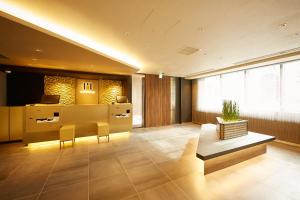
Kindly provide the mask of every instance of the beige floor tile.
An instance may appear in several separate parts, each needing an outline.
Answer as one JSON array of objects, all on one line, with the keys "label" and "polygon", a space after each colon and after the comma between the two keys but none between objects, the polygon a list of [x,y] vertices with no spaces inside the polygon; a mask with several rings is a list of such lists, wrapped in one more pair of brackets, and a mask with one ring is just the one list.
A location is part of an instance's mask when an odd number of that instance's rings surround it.
[{"label": "beige floor tile", "polygon": [[138,153],[142,151],[136,146],[132,145],[128,146],[124,145],[125,146],[114,146],[115,152],[117,156],[128,155],[126,154]]},{"label": "beige floor tile", "polygon": [[35,160],[33,161],[26,161],[22,163],[10,174],[9,178],[25,176],[32,174],[39,173],[43,173],[47,175],[49,174],[55,163],[55,160]]},{"label": "beige floor tile", "polygon": [[44,190],[45,192],[48,191],[53,190],[73,184],[79,183],[81,182],[88,181],[88,168],[87,166],[85,167],[81,167],[74,169],[68,170],[62,170],[55,172],[51,173],[46,183]]},{"label": "beige floor tile", "polygon": [[137,196],[139,195],[132,195],[134,196],[127,197],[121,200],[139,200],[141,199]]},{"label": "beige floor tile", "polygon": [[158,185],[166,183],[166,182],[170,181],[167,176],[160,171],[155,165],[151,164],[150,165],[146,165],[129,169],[127,171],[129,178],[131,179],[137,190],[139,192],[158,186]]},{"label": "beige floor tile", "polygon": [[47,174],[41,173],[39,174],[31,174],[27,176],[17,177],[19,178],[13,178],[7,179],[7,180],[0,183],[0,194],[1,200],[6,200],[6,199],[10,200],[13,199],[27,196],[32,195],[39,193],[42,189],[47,177]]},{"label": "beige floor tile", "polygon": [[112,159],[103,160],[95,162],[91,162],[89,166],[89,176],[90,180],[98,178],[104,178],[124,173],[124,171],[120,163],[116,158],[112,158]]},{"label": "beige floor tile", "polygon": [[87,167],[89,161],[87,156],[84,157],[80,156],[73,156],[69,157],[62,157],[58,159],[53,169],[53,172],[55,172],[67,170],[71,170],[83,167]]},{"label": "beige floor tile", "polygon": [[218,182],[214,179],[205,177],[202,173],[197,173],[195,174],[191,174],[187,176],[182,177],[174,181],[174,183],[186,193],[191,199],[198,200],[202,200],[213,199],[211,200],[217,199],[217,195],[216,191],[220,189],[218,186]]},{"label": "beige floor tile", "polygon": [[170,178],[175,179],[185,176],[192,173],[199,172],[203,171],[203,164],[200,159],[193,158],[196,156],[191,157],[183,157],[182,159],[175,161],[169,161],[157,164],[158,167],[167,174]]},{"label": "beige floor tile", "polygon": [[144,165],[152,164],[152,162],[147,156],[144,152],[139,152],[137,153],[126,154],[124,155],[118,156],[118,158],[122,164],[126,169],[128,169]]},{"label": "beige floor tile", "polygon": [[152,151],[146,152],[146,153],[156,164],[168,161],[174,161],[179,160],[184,156],[182,151],[181,150],[165,153],[162,152],[157,150]]},{"label": "beige floor tile", "polygon": [[27,196],[14,199],[15,200],[36,200],[38,198],[39,194],[34,194],[36,195],[31,195]]},{"label": "beige floor tile", "polygon": [[111,158],[116,157],[115,151],[113,147],[108,147],[110,148],[103,148],[98,151],[94,151],[89,154],[89,158],[91,162],[105,160]]},{"label": "beige floor tile", "polygon": [[252,186],[251,190],[245,190],[244,192],[237,196],[238,199],[245,200],[251,200],[255,199],[268,200],[287,200],[292,199],[292,198],[288,196],[289,195],[285,193],[281,191],[281,192],[277,190],[274,190],[274,188],[266,187],[265,185],[261,184],[257,184]]},{"label": "beige floor tile", "polygon": [[15,158],[13,155],[11,158],[1,159],[0,162],[0,181],[2,181],[9,177],[9,175],[17,169],[24,161],[23,159]]},{"label": "beige floor tile", "polygon": [[[86,185],[76,189],[77,185],[87,183],[90,176],[90,199],[138,199],[142,197],[146,199],[168,199],[172,198],[209,199],[285,199],[298,200],[300,195],[300,148],[274,142],[269,144],[267,153],[246,161],[204,176],[203,171],[203,162],[194,155],[198,144],[199,125],[185,124],[173,126],[135,129],[130,133],[112,134],[111,142],[98,144],[96,138],[79,139],[73,148],[69,146],[59,151],[59,144],[47,146],[24,147],[22,143],[0,144],[0,199],[35,199],[40,193],[45,183],[42,197],[50,199],[54,196],[58,198],[69,198],[63,195],[73,193],[77,197],[86,192]],[[140,191],[141,196],[136,194],[135,187]],[[179,192],[187,196],[182,197],[175,192]],[[174,181],[170,182],[169,177]]]},{"label": "beige floor tile", "polygon": [[82,183],[74,184],[64,187],[54,190],[52,190],[48,192],[42,193],[39,198],[41,200],[54,200],[52,199],[59,200],[63,200],[67,199],[74,200],[83,200],[88,199],[88,182],[84,182]]},{"label": "beige floor tile", "polygon": [[153,189],[151,189],[141,193],[140,196],[142,200],[168,200],[166,199],[175,200],[183,200],[188,199],[186,195],[176,186],[172,183],[170,182],[163,185],[157,187]]},{"label": "beige floor tile", "polygon": [[117,175],[115,176],[102,179],[96,179],[92,181],[90,181],[89,188],[90,186],[89,192],[89,196],[90,200],[112,200],[123,199],[127,197],[129,197],[135,194],[137,194],[136,193],[132,185],[127,176],[127,175],[123,174],[121,175]]}]

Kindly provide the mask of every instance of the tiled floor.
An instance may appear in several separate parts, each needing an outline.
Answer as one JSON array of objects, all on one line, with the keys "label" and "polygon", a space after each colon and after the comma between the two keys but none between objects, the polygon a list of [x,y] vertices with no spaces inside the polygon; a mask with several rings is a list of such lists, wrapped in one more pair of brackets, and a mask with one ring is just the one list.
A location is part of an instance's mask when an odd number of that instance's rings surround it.
[{"label": "tiled floor", "polygon": [[267,154],[255,158],[203,177],[203,162],[196,158],[195,154],[200,126],[192,124],[186,124],[158,128],[134,129],[132,133],[112,134],[110,143],[106,142],[103,137],[101,144],[97,144],[97,137],[78,138],[73,149],[69,144],[60,152],[58,142],[54,142],[32,145],[25,147],[20,143],[0,145],[0,199],[56,199],[101,199],[105,200],[116,199],[125,199],[129,200],[142,199],[169,199],[176,200],[193,199],[197,200],[206,199],[269,199],[273,200],[280,199],[300,199],[300,148],[293,147],[273,142],[269,145]]}]

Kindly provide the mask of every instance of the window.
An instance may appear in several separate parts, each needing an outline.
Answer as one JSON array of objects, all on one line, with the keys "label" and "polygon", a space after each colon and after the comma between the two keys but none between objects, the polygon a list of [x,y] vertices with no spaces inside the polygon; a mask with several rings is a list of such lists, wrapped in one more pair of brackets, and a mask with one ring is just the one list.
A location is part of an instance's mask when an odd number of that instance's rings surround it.
[{"label": "window", "polygon": [[284,112],[293,113],[300,113],[300,61],[295,61],[297,62],[292,62],[284,64],[283,63],[282,91],[282,107]]},{"label": "window", "polygon": [[198,94],[201,94],[199,98],[198,108],[201,110],[202,110],[210,112],[216,112],[220,111],[222,102],[221,103],[220,94],[220,76],[211,76],[213,77],[208,77],[200,80],[200,81],[198,85]]},{"label": "window", "polygon": [[198,80],[198,92],[197,107],[199,111],[221,113],[222,100],[233,100],[239,103],[241,116],[247,116],[266,119],[287,121],[296,122],[300,122],[300,61],[287,62],[289,63],[278,64],[251,69],[204,78]]},{"label": "window", "polygon": [[262,67],[249,70],[246,71],[246,111],[251,112],[255,111],[256,112],[264,112],[268,111],[275,112],[279,112],[280,110],[280,65],[274,65],[272,66]]},{"label": "window", "polygon": [[244,90],[245,86],[244,81],[244,71],[239,71],[241,72],[237,72],[225,74],[221,75],[221,84],[222,100],[233,100],[237,102],[240,106],[241,109],[244,105]]}]

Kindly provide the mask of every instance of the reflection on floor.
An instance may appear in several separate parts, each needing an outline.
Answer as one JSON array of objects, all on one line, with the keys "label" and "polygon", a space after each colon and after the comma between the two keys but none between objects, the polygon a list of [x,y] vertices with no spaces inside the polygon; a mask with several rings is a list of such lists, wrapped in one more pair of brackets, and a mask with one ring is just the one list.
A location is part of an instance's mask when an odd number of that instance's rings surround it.
[{"label": "reflection on floor", "polygon": [[110,144],[103,139],[101,144],[97,144],[96,137],[81,138],[77,140],[74,149],[70,144],[60,151],[58,141],[32,145],[26,148],[19,144],[10,144],[0,145],[0,196],[2,200],[7,199],[101,199],[105,200],[114,199],[181,199],[273,199],[300,199],[300,149],[273,142],[269,146],[267,154],[263,155],[209,175],[203,177],[203,164],[201,160],[196,158],[195,153],[200,126],[192,124],[184,124],[158,128],[136,129],[131,133],[122,133],[112,135]]}]

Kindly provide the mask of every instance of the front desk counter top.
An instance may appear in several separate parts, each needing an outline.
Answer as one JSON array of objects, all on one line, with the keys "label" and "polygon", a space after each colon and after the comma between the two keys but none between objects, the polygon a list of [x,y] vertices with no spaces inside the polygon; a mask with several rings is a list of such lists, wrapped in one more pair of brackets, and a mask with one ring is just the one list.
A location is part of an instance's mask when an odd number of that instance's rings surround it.
[{"label": "front desk counter top", "polygon": [[109,123],[111,133],[132,131],[132,104],[128,103],[123,104],[106,104],[72,105],[68,105],[52,104],[48,105],[42,104],[29,105],[25,106],[25,123],[23,139],[25,144],[44,141],[55,140],[59,139],[59,129],[62,125],[75,124],[75,133],[76,137],[81,137],[85,136],[96,135],[97,131],[97,122],[105,122]]}]

